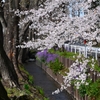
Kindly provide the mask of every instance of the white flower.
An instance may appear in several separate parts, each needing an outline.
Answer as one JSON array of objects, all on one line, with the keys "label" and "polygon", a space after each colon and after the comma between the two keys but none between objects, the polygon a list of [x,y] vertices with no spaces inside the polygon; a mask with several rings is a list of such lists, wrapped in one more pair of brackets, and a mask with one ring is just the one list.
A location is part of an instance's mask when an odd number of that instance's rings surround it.
[{"label": "white flower", "polygon": [[56,90],[53,92],[52,91],[52,95],[55,94],[57,94],[61,91],[58,89]]},{"label": "white flower", "polygon": [[94,62],[94,58],[92,58],[92,62]]},{"label": "white flower", "polygon": [[71,85],[72,84],[67,84],[67,87],[70,87]]},{"label": "white flower", "polygon": [[75,58],[75,56],[72,57]]},{"label": "white flower", "polygon": [[89,85],[88,81],[87,83],[86,81],[85,85]]}]

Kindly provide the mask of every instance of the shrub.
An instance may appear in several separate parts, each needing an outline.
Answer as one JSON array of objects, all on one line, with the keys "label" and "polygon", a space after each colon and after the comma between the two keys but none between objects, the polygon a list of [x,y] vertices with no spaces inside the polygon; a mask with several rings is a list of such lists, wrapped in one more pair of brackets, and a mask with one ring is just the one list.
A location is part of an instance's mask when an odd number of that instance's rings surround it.
[{"label": "shrub", "polygon": [[52,72],[56,73],[61,70],[64,68],[62,67],[64,67],[62,63],[58,61],[60,60],[56,59],[54,62],[50,62],[49,67],[54,71]]},{"label": "shrub", "polygon": [[45,63],[49,63],[52,62],[58,57],[57,54],[54,54],[50,53],[46,50],[39,52],[36,54],[37,59],[38,59],[43,62]]},{"label": "shrub", "polygon": [[87,86],[86,90],[86,94],[91,97],[95,97],[96,98],[100,93],[100,80],[96,80],[95,82],[92,82],[88,85],[90,86]]}]

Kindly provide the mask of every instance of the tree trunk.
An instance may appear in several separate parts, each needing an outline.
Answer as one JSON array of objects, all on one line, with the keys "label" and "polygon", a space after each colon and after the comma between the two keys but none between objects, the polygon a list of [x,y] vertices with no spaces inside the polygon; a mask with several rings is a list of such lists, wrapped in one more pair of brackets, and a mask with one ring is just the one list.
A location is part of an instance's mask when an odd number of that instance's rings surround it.
[{"label": "tree trunk", "polygon": [[4,80],[5,81],[9,82],[11,86],[15,86],[15,85],[19,86],[18,82],[18,78],[15,70],[12,62],[11,62],[6,54],[5,50],[4,52],[3,43],[3,33],[2,29],[3,29],[0,21],[0,72],[2,76],[2,77]]},{"label": "tree trunk", "polygon": [[[18,75],[20,75],[19,72],[20,72],[18,66],[18,56],[19,52],[18,48],[15,47],[19,44],[19,26],[18,25],[19,21],[19,17],[17,17],[14,13],[13,8],[15,10],[19,9],[19,1],[21,0],[8,0],[10,1],[6,1],[4,9],[5,11],[4,10],[5,14],[4,15],[8,25],[7,28],[7,33],[5,34],[4,43],[4,47],[7,54],[9,58],[12,62],[16,71]],[[10,10],[7,10],[8,9]]]},{"label": "tree trunk", "polygon": [[4,87],[1,82],[0,80],[0,100],[10,100],[7,95],[7,93]]}]

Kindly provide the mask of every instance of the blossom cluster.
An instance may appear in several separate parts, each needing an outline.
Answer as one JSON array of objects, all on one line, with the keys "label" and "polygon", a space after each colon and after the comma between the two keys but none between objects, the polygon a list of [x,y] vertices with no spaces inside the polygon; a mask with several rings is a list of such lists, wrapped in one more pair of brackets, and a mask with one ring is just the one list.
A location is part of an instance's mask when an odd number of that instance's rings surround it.
[{"label": "blossom cluster", "polygon": [[[33,48],[37,47],[41,49],[49,49],[53,47],[55,43],[58,44],[59,47],[61,47],[66,40],[68,40],[72,41],[76,38],[81,37],[90,41],[92,41],[96,39],[99,43],[100,39],[98,36],[99,32],[100,32],[100,28],[98,28],[98,27],[100,20],[99,16],[100,14],[100,6],[99,6],[95,9],[91,10],[87,9],[90,7],[90,2],[91,4],[92,0],[55,0],[46,0],[46,2],[44,2],[44,5],[40,5],[40,7],[36,10],[37,9],[32,9],[28,11],[23,11],[19,12],[17,9],[16,14],[17,15],[21,17],[25,16],[22,20],[22,17],[19,23],[20,28],[23,29],[23,28],[28,21],[31,20],[33,23],[28,27],[33,30],[37,30],[38,31],[34,34],[38,35],[38,37],[44,36],[43,38],[36,39],[36,41],[26,42],[24,46],[29,47],[29,46]],[[83,13],[81,17],[79,16],[74,16],[70,17],[71,14],[70,9],[74,9],[74,11],[80,9],[82,9],[84,13]],[[31,43],[33,45],[28,45]]]},{"label": "blossom cluster", "polygon": [[74,84],[77,89],[79,89],[80,85],[85,83],[87,76],[86,71],[87,73],[87,68],[88,60],[84,60],[83,62],[78,62],[80,61],[76,60],[75,63],[72,64],[69,69],[69,73],[66,74],[68,75],[63,77],[64,79],[64,84],[68,87],[72,86],[71,85],[71,82],[74,81],[75,81]]},{"label": "blossom cluster", "polygon": [[[87,81],[88,77],[92,82],[92,78],[90,77],[90,73],[88,71],[90,68],[90,71],[94,72],[93,74],[95,74],[95,70],[94,71],[95,67],[94,69],[95,62],[96,63],[94,59],[88,60],[90,59],[82,57],[82,55],[78,55],[76,60],[75,61],[69,68],[69,72],[64,72],[67,74],[63,76],[63,83],[65,83],[61,85],[61,88],[56,90],[57,91],[52,92],[52,94],[57,94],[64,90],[64,89],[68,89],[67,88],[72,86],[72,84],[75,88],[76,86],[76,89],[80,89],[80,86],[83,84],[87,86],[88,84],[89,86],[89,82]],[[100,76],[99,72],[97,76]],[[90,64],[88,67],[89,62]],[[89,67],[90,66],[92,67]]]}]

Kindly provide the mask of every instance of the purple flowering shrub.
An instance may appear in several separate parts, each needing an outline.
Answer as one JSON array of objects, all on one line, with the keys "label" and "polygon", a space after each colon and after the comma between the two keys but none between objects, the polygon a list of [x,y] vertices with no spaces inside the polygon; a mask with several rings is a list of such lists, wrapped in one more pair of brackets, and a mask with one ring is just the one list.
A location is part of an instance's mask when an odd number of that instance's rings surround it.
[{"label": "purple flowering shrub", "polygon": [[48,53],[47,50],[43,50],[45,51],[39,51],[36,55],[37,59],[43,62],[45,62],[47,58]]},{"label": "purple flowering shrub", "polygon": [[46,64],[52,69],[54,73],[56,73],[60,70],[63,69],[64,66],[63,65],[60,61],[59,63],[58,56],[59,55],[51,53],[46,50],[39,52],[36,54],[37,58],[38,59]]},{"label": "purple flowering shrub", "polygon": [[57,57],[58,57],[57,54],[53,54],[48,52],[48,50],[43,50],[45,51],[41,51],[36,54],[37,59],[38,59],[43,62],[47,63],[54,62]]},{"label": "purple flowering shrub", "polygon": [[59,57],[55,54],[52,54],[48,53],[48,56],[46,60],[47,63],[53,62]]}]

